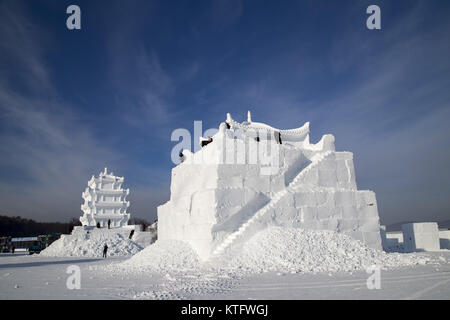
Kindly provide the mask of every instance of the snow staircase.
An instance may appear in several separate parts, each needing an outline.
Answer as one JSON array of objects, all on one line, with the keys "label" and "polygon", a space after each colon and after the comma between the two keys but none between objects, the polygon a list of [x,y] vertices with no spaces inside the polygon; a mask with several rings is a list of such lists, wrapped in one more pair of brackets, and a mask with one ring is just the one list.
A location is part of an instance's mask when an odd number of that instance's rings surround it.
[{"label": "snow staircase", "polygon": [[295,188],[302,183],[303,178],[308,172],[333,153],[332,151],[328,151],[323,153],[317,154],[312,157],[312,162],[306,167],[290,182],[288,186],[278,192],[274,194],[272,200],[256,212],[252,217],[239,227],[237,231],[234,232],[227,236],[223,242],[215,248],[213,252],[213,256],[216,256],[220,254],[228,247],[239,237],[244,234],[247,229],[256,221],[260,218],[269,210],[275,207],[278,203],[284,196],[290,192],[295,192]]}]

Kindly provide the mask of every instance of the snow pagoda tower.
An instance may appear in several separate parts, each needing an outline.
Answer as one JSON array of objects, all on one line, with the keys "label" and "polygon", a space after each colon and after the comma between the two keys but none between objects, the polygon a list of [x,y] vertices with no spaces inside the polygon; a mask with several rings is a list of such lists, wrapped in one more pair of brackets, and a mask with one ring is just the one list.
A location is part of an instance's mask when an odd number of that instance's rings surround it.
[{"label": "snow pagoda tower", "polygon": [[158,240],[181,240],[190,243],[202,259],[208,259],[230,250],[238,250],[253,234],[271,225],[286,227],[342,232],[372,248],[381,249],[380,225],[375,193],[369,190],[357,190],[352,152],[336,152],[334,135],[326,134],[315,145],[309,142],[309,121],[299,128],[284,130],[274,128],[266,124],[253,121],[249,111],[247,121],[239,123],[228,114],[226,120],[220,124],[218,132],[206,141],[202,139],[202,148],[194,153],[184,149],[180,154],[181,163],[172,169],[170,201],[158,207]]},{"label": "snow pagoda tower", "polygon": [[82,198],[86,201],[80,206],[84,214],[79,218],[83,226],[96,226],[98,222],[101,227],[108,227],[108,220],[110,220],[110,227],[121,227],[126,226],[130,217],[130,214],[126,212],[131,202],[125,200],[128,194],[129,196],[129,189],[123,189],[122,185],[125,177],[120,177],[114,176],[113,172],[108,173],[107,168],[96,177],[92,176],[88,183],[88,186],[82,194]]}]

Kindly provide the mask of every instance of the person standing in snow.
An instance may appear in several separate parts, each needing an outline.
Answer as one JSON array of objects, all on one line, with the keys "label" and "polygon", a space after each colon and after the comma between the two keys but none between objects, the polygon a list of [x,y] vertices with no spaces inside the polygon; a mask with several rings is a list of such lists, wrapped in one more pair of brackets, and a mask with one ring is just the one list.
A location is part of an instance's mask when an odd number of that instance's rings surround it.
[{"label": "person standing in snow", "polygon": [[106,258],[107,254],[108,247],[106,243],[104,246],[103,253],[103,258]]}]

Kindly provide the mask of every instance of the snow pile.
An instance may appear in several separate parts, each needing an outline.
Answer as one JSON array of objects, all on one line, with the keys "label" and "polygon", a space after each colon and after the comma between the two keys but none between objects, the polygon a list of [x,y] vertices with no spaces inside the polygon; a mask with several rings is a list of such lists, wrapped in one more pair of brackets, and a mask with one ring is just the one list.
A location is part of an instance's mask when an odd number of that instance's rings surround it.
[{"label": "snow pile", "polygon": [[120,267],[127,269],[134,269],[158,272],[175,271],[180,271],[188,269],[194,269],[200,267],[200,262],[197,255],[190,245],[183,241],[171,240],[159,240],[152,245],[146,248],[126,261],[120,264]]},{"label": "snow pile", "polygon": [[388,254],[382,251],[370,248],[360,241],[354,239],[347,235],[331,231],[309,230],[281,227],[270,227],[259,232],[243,245],[240,251],[230,251],[226,252],[215,260],[202,263],[196,253],[189,244],[182,241],[172,240],[159,240],[123,263],[116,264],[112,267],[128,271],[171,272],[181,272],[189,270],[203,270],[243,274],[269,272],[310,273],[325,272],[348,272],[365,269],[370,266],[375,265],[384,269],[428,263],[430,258],[415,254],[402,254],[394,253]]},{"label": "snow pile", "polygon": [[140,244],[146,243],[145,237],[141,236],[139,238],[139,244],[133,240],[129,240],[127,234],[118,232],[113,229],[109,230],[102,229],[98,230],[95,229],[90,231],[90,233],[84,232],[79,232],[68,235],[62,235],[61,238],[53,243],[39,254],[42,256],[57,257],[78,257],[82,256],[89,257],[101,257],[102,255],[104,245],[107,244],[108,248],[107,256],[124,256],[133,255],[144,249]]},{"label": "snow pile", "polygon": [[254,273],[271,271],[305,273],[312,272],[333,272],[363,270],[372,265],[388,268],[427,263],[430,258],[411,254],[388,254],[382,251],[370,248],[360,241],[342,233],[323,230],[307,230],[295,228],[270,227],[258,233],[243,245],[242,251],[237,256],[226,256],[221,259],[228,262],[226,268],[237,269]]},{"label": "snow pile", "polygon": [[156,241],[156,232],[138,232],[140,231],[136,232],[135,233],[132,238],[132,241],[143,248],[145,248],[150,245]]}]

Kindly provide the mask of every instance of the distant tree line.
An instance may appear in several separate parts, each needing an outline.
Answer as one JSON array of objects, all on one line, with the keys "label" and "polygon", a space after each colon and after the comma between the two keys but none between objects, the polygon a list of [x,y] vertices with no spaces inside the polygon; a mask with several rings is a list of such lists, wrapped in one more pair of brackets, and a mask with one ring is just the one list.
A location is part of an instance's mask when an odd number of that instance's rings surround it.
[{"label": "distant tree line", "polygon": [[[31,219],[23,218],[19,216],[15,217],[5,216],[0,215],[0,237],[8,236],[15,237],[33,237],[35,236],[53,233],[70,234],[75,226],[82,226],[78,218],[73,218],[68,222],[37,222]],[[151,223],[144,219],[136,217],[129,220],[128,224],[133,225],[140,225],[144,224],[149,227]]]},{"label": "distant tree line", "polygon": [[145,219],[143,219],[138,217],[136,218],[130,218],[128,222],[129,225],[140,225],[145,224],[147,226],[151,225],[151,223]]},{"label": "distant tree line", "polygon": [[32,237],[52,233],[57,233],[68,234],[72,231],[74,226],[80,226],[81,224],[78,218],[73,218],[68,222],[37,222],[31,219],[23,218],[19,216],[15,217],[3,216],[0,215],[0,236],[23,237]]}]

